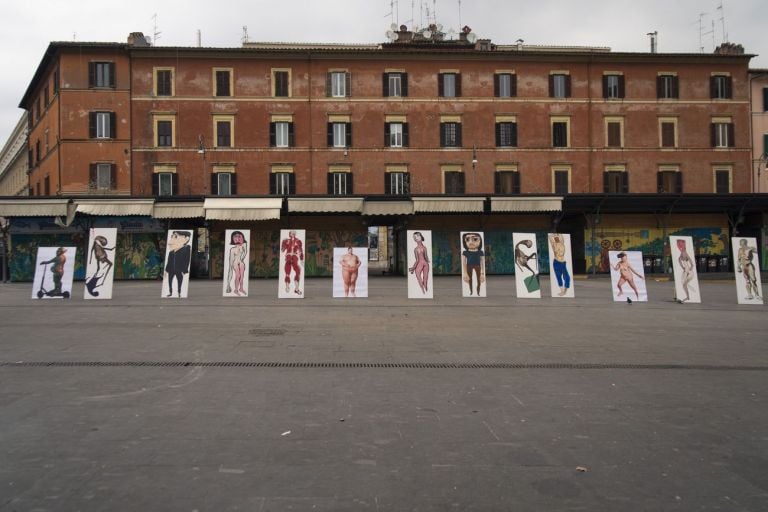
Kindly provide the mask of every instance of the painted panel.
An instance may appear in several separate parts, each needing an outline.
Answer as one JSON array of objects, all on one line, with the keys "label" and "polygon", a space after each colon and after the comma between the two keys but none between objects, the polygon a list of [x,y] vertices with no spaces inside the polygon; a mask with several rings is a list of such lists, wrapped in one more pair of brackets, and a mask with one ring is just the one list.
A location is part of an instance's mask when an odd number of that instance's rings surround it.
[{"label": "painted panel", "polygon": [[117,228],[90,228],[84,294],[84,299],[112,299],[114,271],[114,262],[116,258]]},{"label": "painted panel", "polygon": [[336,247],[334,251],[333,298],[363,298],[368,297],[368,247]]},{"label": "painted panel", "polygon": [[187,298],[188,294],[189,280],[189,273],[191,262],[193,235],[193,230],[169,230],[167,235],[166,248],[167,246],[165,261],[161,297],[174,298]]},{"label": "painted panel", "polygon": [[281,298],[303,298],[305,271],[305,244],[306,234],[305,230],[291,229],[291,230],[280,230],[280,256],[278,297]]},{"label": "painted panel", "polygon": [[407,241],[408,275],[408,298],[417,299],[433,299],[433,277],[431,260],[432,248],[432,232],[427,230],[417,231],[408,230],[406,236]]},{"label": "painted panel", "polygon": [[693,239],[689,236],[670,236],[670,247],[672,255],[672,261],[675,286],[675,295],[676,299],[682,302],[700,303],[701,299],[696,264],[693,254]]},{"label": "painted panel", "polygon": [[755,238],[735,237],[731,240],[734,259],[734,268],[736,275],[736,285],[738,304],[763,304],[762,289],[760,270],[759,253],[757,247],[757,242]]},{"label": "painted panel", "polygon": [[551,296],[554,298],[574,298],[575,294],[572,277],[573,271],[571,243],[571,239],[569,234],[555,233],[549,233],[547,237],[549,248],[549,256],[550,280]]},{"label": "painted panel", "polygon": [[224,275],[222,292],[224,297],[248,297],[249,273],[248,269],[250,260],[249,254],[250,242],[250,230],[244,229],[239,230],[226,230],[225,235],[225,239],[227,243],[225,249]]},{"label": "painted panel", "polygon": [[31,299],[67,298],[71,297],[75,263],[76,247],[38,247]]},{"label": "painted panel", "polygon": [[627,301],[628,298],[633,301],[648,302],[648,297],[643,266],[643,254],[639,251],[609,251],[609,255],[613,300],[616,301]]},{"label": "painted panel", "polygon": [[462,297],[486,297],[487,289],[485,263],[486,259],[484,249],[484,233],[480,232],[460,232],[461,255]]},{"label": "painted panel", "polygon": [[534,233],[513,233],[514,257],[516,269],[515,276],[517,295],[518,298],[540,298],[541,294],[539,278],[538,250],[536,242],[537,238]]}]

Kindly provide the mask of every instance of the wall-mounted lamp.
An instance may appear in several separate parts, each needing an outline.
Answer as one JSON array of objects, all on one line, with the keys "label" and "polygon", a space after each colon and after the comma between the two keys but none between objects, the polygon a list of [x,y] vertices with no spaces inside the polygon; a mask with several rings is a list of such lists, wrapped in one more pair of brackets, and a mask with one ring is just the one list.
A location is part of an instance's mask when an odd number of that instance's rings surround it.
[{"label": "wall-mounted lamp", "polygon": [[199,135],[198,140],[198,148],[197,153],[200,154],[205,154],[206,149],[205,148],[202,135]]},{"label": "wall-mounted lamp", "polygon": [[473,170],[475,169],[478,162],[476,145],[473,145],[472,162],[472,166]]}]

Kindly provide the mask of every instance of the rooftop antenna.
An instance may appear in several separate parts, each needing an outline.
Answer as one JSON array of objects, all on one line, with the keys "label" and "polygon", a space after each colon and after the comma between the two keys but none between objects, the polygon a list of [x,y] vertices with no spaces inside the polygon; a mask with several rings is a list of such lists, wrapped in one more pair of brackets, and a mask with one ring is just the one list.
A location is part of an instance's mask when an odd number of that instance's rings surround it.
[{"label": "rooftop antenna", "polygon": [[433,18],[432,23],[437,24],[436,4],[436,2],[438,0],[433,0],[433,7],[432,12]]},{"label": "rooftop antenna", "polygon": [[703,21],[704,17],[708,14],[705,12],[701,12],[698,17],[699,33],[699,45],[700,53],[704,53],[703,39],[704,33],[703,25]]},{"label": "rooftop antenna", "polygon": [[727,33],[726,28],[724,8],[722,0],[716,9],[720,11],[721,16],[719,19],[720,23],[721,21],[722,27],[723,43],[728,42],[729,38]]},{"label": "rooftop antenna", "polygon": [[461,0],[458,0],[458,26],[460,27],[464,26],[462,25],[461,14]]},{"label": "rooftop antenna", "polygon": [[152,16],[153,22],[153,39],[152,39],[156,46],[157,42],[157,41],[160,37],[162,33],[162,32],[158,30],[157,19],[157,15],[156,13]]},{"label": "rooftop antenna", "polygon": [[76,41],[77,35],[77,33],[75,32],[73,32],[72,39],[74,41]]},{"label": "rooftop antenna", "polygon": [[201,29],[197,29],[197,47],[202,47]]},{"label": "rooftop antenna", "polygon": [[657,31],[653,31],[646,34],[651,37],[650,38],[650,52],[653,53],[657,53],[657,39],[658,33]]},{"label": "rooftop antenna", "polygon": [[243,44],[247,44],[249,41],[248,31],[248,27],[244,25],[242,28],[242,42]]}]

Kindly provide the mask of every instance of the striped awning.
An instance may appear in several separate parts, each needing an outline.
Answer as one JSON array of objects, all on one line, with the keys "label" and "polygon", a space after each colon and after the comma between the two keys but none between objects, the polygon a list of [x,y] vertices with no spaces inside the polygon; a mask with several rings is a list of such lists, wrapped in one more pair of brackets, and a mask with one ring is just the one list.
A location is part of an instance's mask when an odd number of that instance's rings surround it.
[{"label": "striped awning", "polygon": [[269,220],[279,219],[282,205],[282,198],[206,198],[203,207],[205,211],[205,218],[209,220],[237,220],[246,221]]},{"label": "striped awning", "polygon": [[70,199],[37,199],[25,198],[23,199],[0,199],[0,217],[30,217],[67,216],[68,212],[67,206]]},{"label": "striped awning", "polygon": [[471,197],[457,197],[431,198],[413,198],[414,211],[417,213],[463,213],[484,212],[484,206],[485,198]]},{"label": "striped awning", "polygon": [[414,213],[414,206],[412,201],[366,201],[363,207],[363,215],[410,215]]},{"label": "striped awning", "polygon": [[502,197],[504,198],[493,197],[491,200],[491,212],[543,212],[562,211],[562,197]]},{"label": "striped awning", "polygon": [[75,199],[77,213],[92,215],[111,216],[151,216],[153,209],[154,199]]},{"label": "striped awning", "polygon": [[361,212],[363,209],[363,198],[288,198],[288,212],[315,213],[336,213]]},{"label": "striped awning", "polygon": [[177,218],[200,218],[205,217],[205,213],[203,203],[199,202],[179,202],[177,203],[155,203],[152,214],[154,218],[166,219]]}]

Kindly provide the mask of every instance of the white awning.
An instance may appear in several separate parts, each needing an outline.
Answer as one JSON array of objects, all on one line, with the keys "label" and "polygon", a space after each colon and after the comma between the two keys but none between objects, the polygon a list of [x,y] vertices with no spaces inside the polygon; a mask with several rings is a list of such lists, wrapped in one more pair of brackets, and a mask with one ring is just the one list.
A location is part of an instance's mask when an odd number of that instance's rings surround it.
[{"label": "white awning", "polygon": [[201,218],[205,216],[203,204],[199,202],[181,202],[175,203],[172,202],[168,203],[155,203],[152,214],[154,218],[170,219],[179,218]]},{"label": "white awning", "polygon": [[493,197],[491,200],[491,212],[541,212],[562,211],[562,197],[509,197],[501,198]]},{"label": "white awning", "polygon": [[211,220],[240,220],[244,221],[259,220],[271,220],[280,218],[280,212],[282,205],[282,198],[206,198],[203,207],[205,211],[205,218]]},{"label": "white awning", "polygon": [[0,199],[0,216],[5,217],[36,217],[59,216],[66,217],[68,212],[67,207],[69,199],[36,199],[26,198],[24,199]]},{"label": "white awning", "polygon": [[414,213],[414,205],[412,201],[366,201],[363,208],[363,215],[410,215]]},{"label": "white awning", "polygon": [[483,212],[485,198],[469,197],[465,198],[461,197],[446,197],[444,198],[413,198],[414,211],[417,213],[426,213],[430,212],[437,213],[458,213]]},{"label": "white awning", "polygon": [[92,215],[113,216],[149,216],[152,215],[154,199],[75,199],[77,213]]},{"label": "white awning", "polygon": [[288,210],[292,212],[318,213],[362,212],[363,207],[363,198],[288,198]]}]

